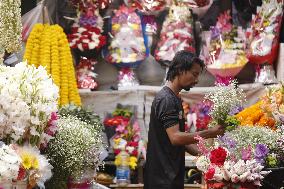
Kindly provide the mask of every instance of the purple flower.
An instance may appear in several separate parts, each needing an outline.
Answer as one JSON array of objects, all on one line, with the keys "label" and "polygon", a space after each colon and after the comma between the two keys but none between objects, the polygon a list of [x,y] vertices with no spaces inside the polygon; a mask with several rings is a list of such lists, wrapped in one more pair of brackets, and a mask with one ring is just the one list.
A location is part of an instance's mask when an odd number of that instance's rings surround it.
[{"label": "purple flower", "polygon": [[235,115],[242,111],[244,108],[241,106],[236,106],[232,107],[229,113],[229,115]]},{"label": "purple flower", "polygon": [[269,150],[266,145],[262,144],[257,144],[256,146],[254,156],[255,154],[255,158],[258,162],[263,163],[263,161],[267,154],[268,154]]},{"label": "purple flower", "polygon": [[241,153],[242,157],[242,160],[250,160],[251,158],[252,153],[252,149],[251,146],[246,147],[248,148],[243,148]]},{"label": "purple flower", "polygon": [[220,36],[220,32],[219,28],[216,27],[216,26],[212,26],[210,27],[211,35],[211,39],[215,39],[219,37]]},{"label": "purple flower", "polygon": [[234,139],[230,138],[230,137],[226,132],[224,136],[223,134],[223,136],[218,138],[219,141],[225,145],[225,147],[229,148],[227,149],[232,149],[236,148],[237,143]]}]

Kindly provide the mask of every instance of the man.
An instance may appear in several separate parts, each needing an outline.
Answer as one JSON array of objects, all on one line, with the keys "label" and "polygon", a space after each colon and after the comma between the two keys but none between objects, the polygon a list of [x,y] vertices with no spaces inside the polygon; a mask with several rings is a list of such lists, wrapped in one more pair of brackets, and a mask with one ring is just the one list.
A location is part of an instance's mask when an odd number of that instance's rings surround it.
[{"label": "man", "polygon": [[182,103],[178,93],[183,89],[189,91],[198,81],[198,77],[204,66],[203,62],[198,58],[194,57],[192,53],[185,51],[180,51],[175,56],[169,68],[167,75],[167,84],[157,94],[152,104],[148,137],[147,155],[144,178],[144,189],[180,189],[184,188],[185,154],[185,149],[192,149],[190,145],[198,142],[193,138],[198,135],[205,138],[213,138],[224,133],[223,127],[219,126],[207,130],[194,133],[185,133],[185,121],[183,113]]}]

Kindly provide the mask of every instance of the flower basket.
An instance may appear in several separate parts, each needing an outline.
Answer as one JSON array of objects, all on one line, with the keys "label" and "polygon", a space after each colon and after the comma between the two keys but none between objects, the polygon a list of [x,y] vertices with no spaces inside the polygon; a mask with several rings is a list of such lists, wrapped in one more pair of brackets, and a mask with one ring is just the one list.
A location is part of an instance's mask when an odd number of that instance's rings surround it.
[{"label": "flower basket", "polygon": [[69,181],[68,184],[68,189],[91,189],[92,187],[92,183],[90,182],[85,181],[81,180],[83,181]]}]

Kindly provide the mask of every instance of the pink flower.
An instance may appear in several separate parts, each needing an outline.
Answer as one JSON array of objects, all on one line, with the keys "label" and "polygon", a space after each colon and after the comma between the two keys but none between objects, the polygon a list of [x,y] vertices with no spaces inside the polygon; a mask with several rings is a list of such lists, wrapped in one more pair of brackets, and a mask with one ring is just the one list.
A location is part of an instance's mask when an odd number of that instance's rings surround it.
[{"label": "pink flower", "polygon": [[116,132],[123,133],[124,133],[125,129],[126,126],[122,123],[116,127]]},{"label": "pink flower", "polygon": [[229,9],[228,11],[226,11],[218,17],[218,20],[216,25],[221,31],[222,32],[230,32],[232,30],[232,26],[231,21],[232,18],[230,14],[230,13]]},{"label": "pink flower", "polygon": [[194,139],[198,141],[198,142],[197,146],[200,152],[205,155],[209,153],[209,148],[208,150],[205,144],[205,141],[202,137],[198,136],[194,137]]},{"label": "pink flower", "polygon": [[252,149],[251,146],[247,146],[249,147],[242,149],[241,156],[242,154],[242,159],[245,160],[250,160],[251,158],[252,153]]}]

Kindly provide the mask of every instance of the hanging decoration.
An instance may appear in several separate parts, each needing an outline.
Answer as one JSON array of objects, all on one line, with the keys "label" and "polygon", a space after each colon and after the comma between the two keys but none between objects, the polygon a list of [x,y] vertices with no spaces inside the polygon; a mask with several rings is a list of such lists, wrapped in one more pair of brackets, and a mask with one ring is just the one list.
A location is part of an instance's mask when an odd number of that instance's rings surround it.
[{"label": "hanging decoration", "polygon": [[[136,13],[134,8],[128,7],[122,4],[119,9],[115,11],[114,16],[111,18],[110,23],[111,28],[109,30],[111,40],[108,49],[104,52],[105,58],[108,62],[113,64],[121,68],[128,68],[129,71],[126,72],[122,70],[119,74],[128,75],[130,71],[132,73],[130,75],[134,76],[133,68],[137,67],[147,57],[146,46],[144,40],[144,32],[141,23],[141,19],[137,13]],[[125,80],[124,79],[120,80],[120,78],[126,78],[120,75],[118,79],[119,85],[134,86],[139,83],[133,81],[137,79],[134,77],[128,77],[134,80],[129,79]]]},{"label": "hanging decoration", "polygon": [[192,23],[193,21],[192,15],[190,11],[187,7],[181,4],[179,5],[173,5],[170,7],[169,14],[163,24],[160,39],[158,43],[157,48],[155,52],[155,56],[156,60],[165,64],[169,64],[173,58],[176,53],[181,50],[186,50],[190,52],[195,52],[195,44],[194,40]]},{"label": "hanging decoration", "polygon": [[36,24],[33,29],[27,41],[25,54],[23,59],[27,61],[29,64],[37,66],[41,65],[45,67],[48,73],[51,74],[54,82],[60,89],[60,94],[59,105],[64,105],[68,104],[73,103],[77,105],[81,105],[81,101],[78,90],[76,81],[75,72],[73,64],[73,60],[72,56],[68,42],[67,37],[59,25],[50,25]]},{"label": "hanging decoration", "polygon": [[88,15],[81,13],[80,17],[76,21],[73,25],[72,28],[72,33],[68,35],[69,43],[71,48],[76,49],[78,49],[83,52],[83,51],[87,51],[96,50],[91,52],[94,56],[96,56],[101,48],[106,44],[106,37],[102,35],[103,20],[99,14],[98,9]]},{"label": "hanging decoration", "polygon": [[257,14],[253,16],[251,23],[251,28],[249,28],[247,32],[248,42],[248,49],[247,56],[250,62],[256,65],[256,82],[269,83],[273,83],[277,82],[273,68],[273,64],[277,58],[278,54],[279,44],[279,37],[280,31],[283,12],[283,0],[266,0],[268,1],[263,1],[262,6],[257,8]]},{"label": "hanging decoration", "polygon": [[3,57],[5,52],[11,53],[19,51],[21,48],[21,35],[22,31],[21,14],[21,1],[19,0],[1,0],[0,7],[0,59],[0,63],[4,62],[3,61]]}]

